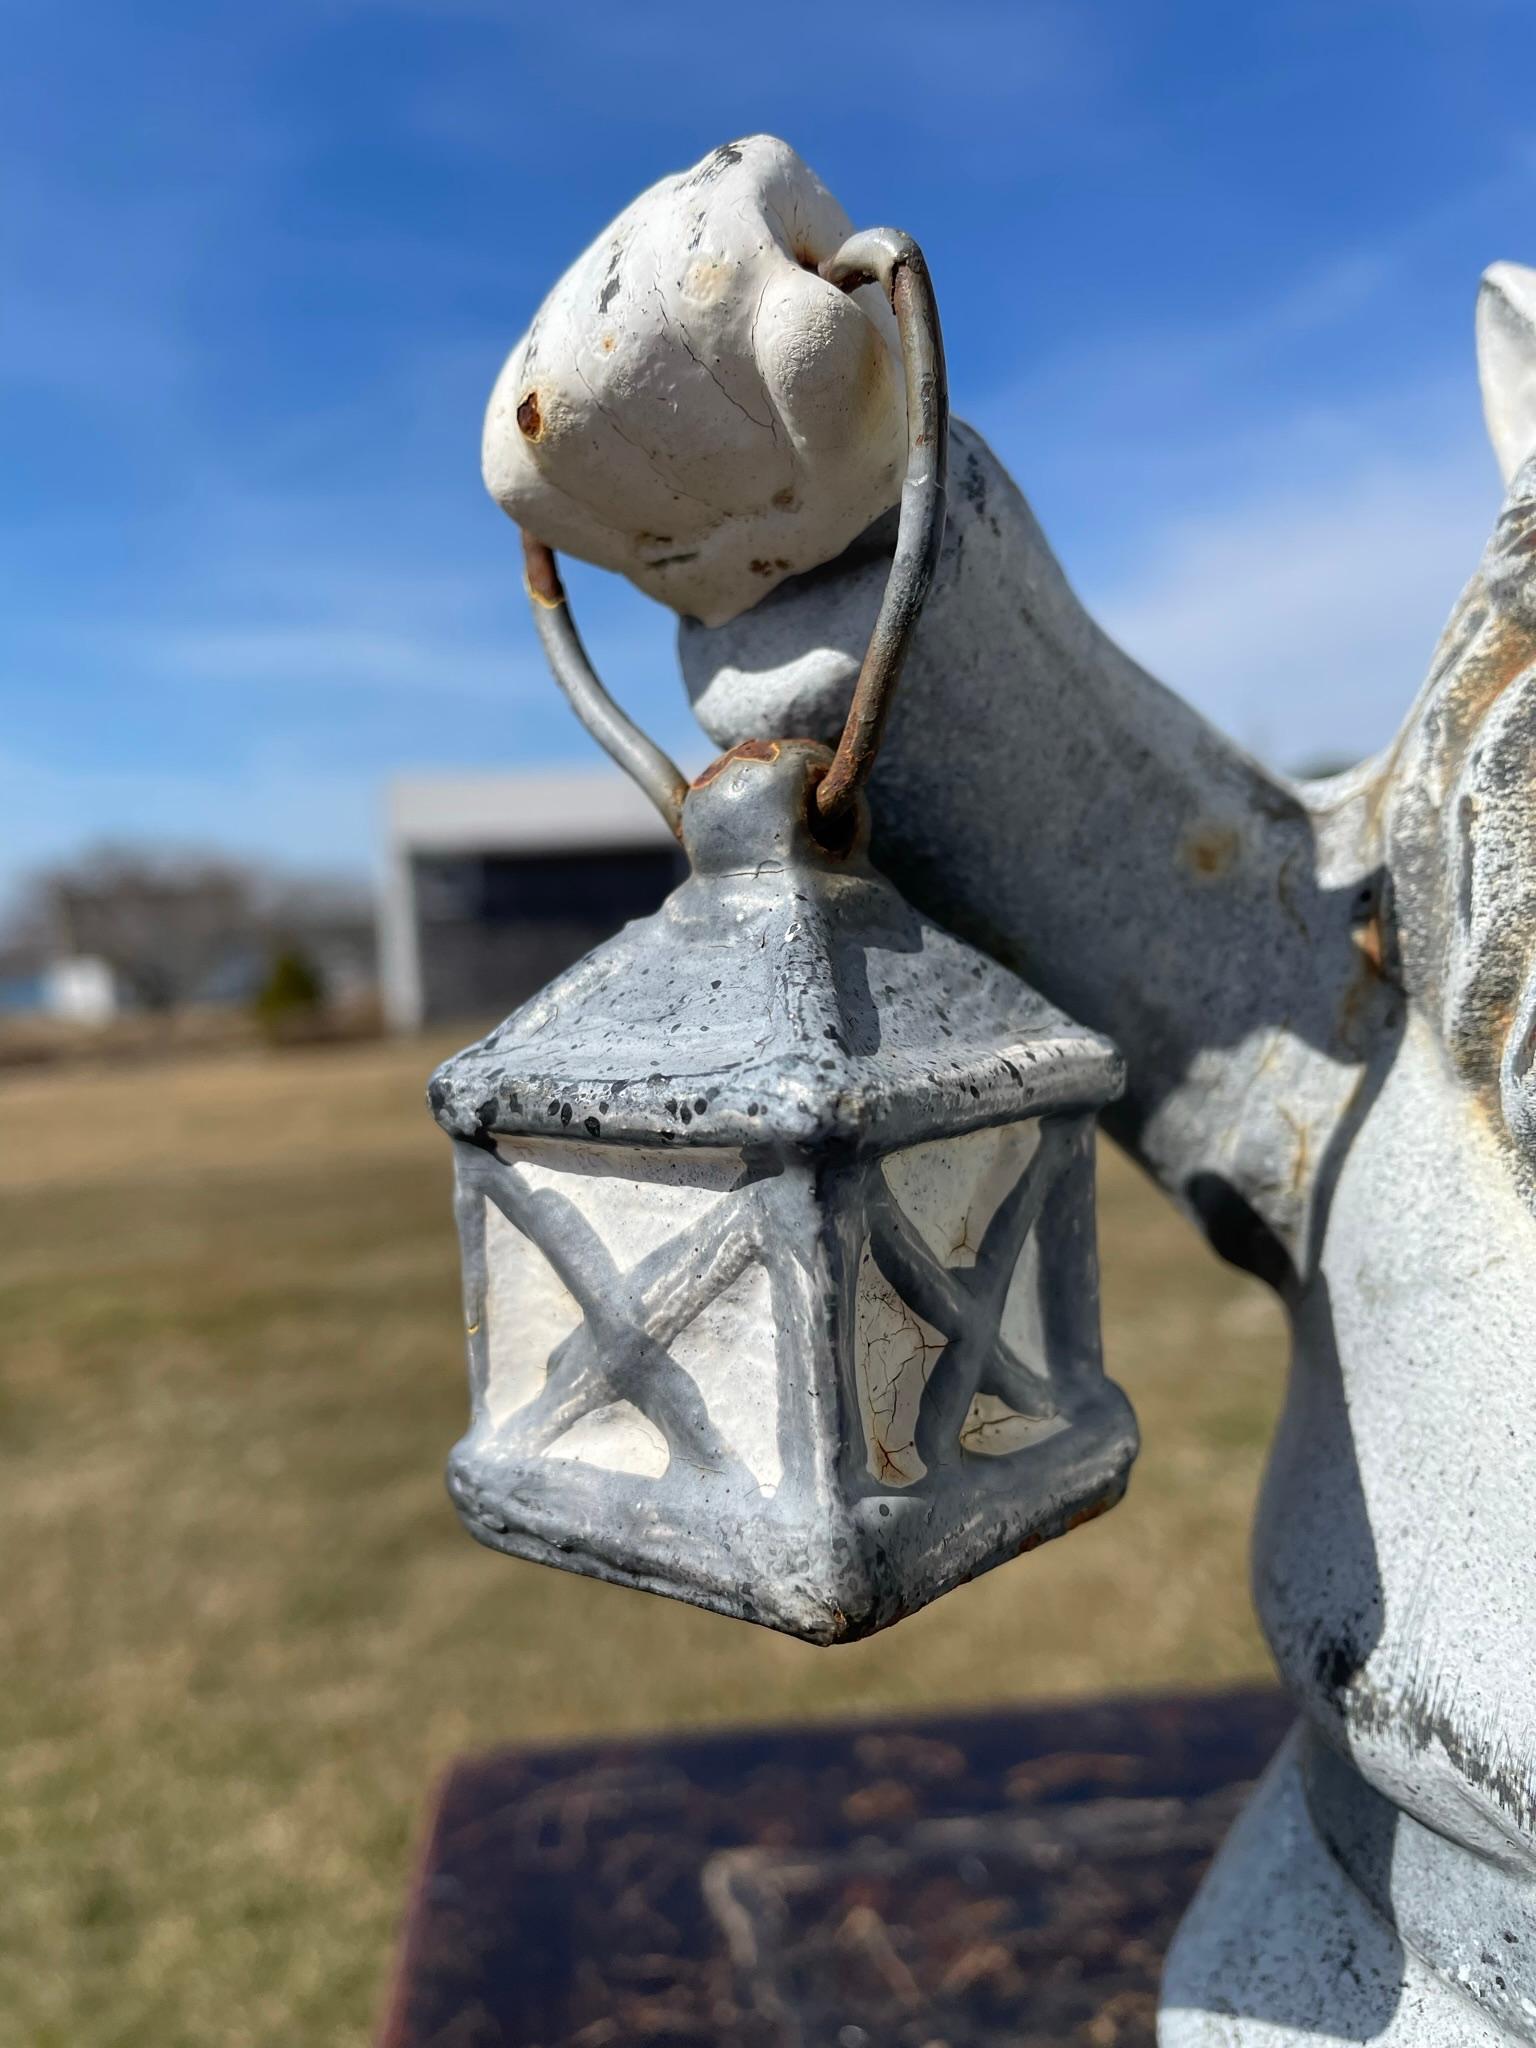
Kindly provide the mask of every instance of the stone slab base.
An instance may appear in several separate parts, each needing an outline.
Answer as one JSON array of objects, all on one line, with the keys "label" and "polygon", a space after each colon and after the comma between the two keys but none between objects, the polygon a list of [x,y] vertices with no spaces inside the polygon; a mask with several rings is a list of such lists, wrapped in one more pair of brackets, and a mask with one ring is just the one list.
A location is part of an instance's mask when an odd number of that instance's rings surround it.
[{"label": "stone slab base", "polygon": [[875,2048],[1151,2048],[1160,1964],[1174,1928],[1230,1821],[1291,1720],[1277,1692],[1079,1703],[980,1716],[775,1730],[498,1753],[461,1760],[442,1783],[412,1890],[381,2048]]}]

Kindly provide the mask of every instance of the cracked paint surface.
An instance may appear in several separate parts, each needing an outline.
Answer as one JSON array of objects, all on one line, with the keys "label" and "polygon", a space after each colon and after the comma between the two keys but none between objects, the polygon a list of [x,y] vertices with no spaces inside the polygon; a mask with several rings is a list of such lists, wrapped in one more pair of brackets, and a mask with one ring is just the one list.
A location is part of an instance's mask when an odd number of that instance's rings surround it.
[{"label": "cracked paint surface", "polygon": [[931,1141],[890,1154],[880,1163],[883,1176],[899,1206],[936,1257],[948,1267],[964,1269],[974,1268],[979,1246],[1003,1199],[1010,1193],[1039,1148],[1039,1125],[1032,1121],[973,1132],[961,1138]]},{"label": "cracked paint surface", "polygon": [[868,1450],[868,1466],[871,1476],[889,1485],[905,1486],[927,1475],[927,1468],[914,1442],[917,1422],[928,1380],[947,1339],[904,1302],[876,1264],[870,1243],[866,1239],[860,1259],[855,1323],[856,1383]]},{"label": "cracked paint surface", "polygon": [[980,1392],[973,1399],[960,1433],[960,1443],[964,1450],[981,1456],[1003,1456],[1028,1448],[1070,1427],[1066,1417],[1035,1418],[1023,1415],[995,1395]]},{"label": "cracked paint surface", "polygon": [[[883,1159],[878,1169],[903,1221],[936,1264],[949,1271],[973,1272],[1002,1205],[1019,1190],[1040,1150],[1040,1126],[1033,1120],[912,1146]],[[860,1257],[855,1322],[855,1383],[864,1427],[870,1475],[886,1485],[907,1486],[927,1475],[928,1467],[917,1442],[925,1395],[949,1337],[920,1314],[881,1265],[872,1238],[865,1238]],[[992,1391],[976,1392],[959,1426],[956,1447],[981,1456],[1007,1456],[1065,1428],[1062,1416],[1027,1416]],[[1046,1359],[1039,1303],[1039,1255],[1031,1233],[1018,1250],[997,1333],[1022,1366],[1045,1377]]]}]

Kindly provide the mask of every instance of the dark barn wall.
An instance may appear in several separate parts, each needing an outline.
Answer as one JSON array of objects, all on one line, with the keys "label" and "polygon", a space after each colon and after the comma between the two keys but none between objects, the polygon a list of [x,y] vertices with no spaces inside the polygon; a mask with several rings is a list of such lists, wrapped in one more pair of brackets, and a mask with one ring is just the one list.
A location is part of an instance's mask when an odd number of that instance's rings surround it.
[{"label": "dark barn wall", "polygon": [[624,923],[654,911],[687,870],[680,850],[652,847],[554,855],[470,854],[417,854],[413,858],[424,1023],[506,1014]]}]

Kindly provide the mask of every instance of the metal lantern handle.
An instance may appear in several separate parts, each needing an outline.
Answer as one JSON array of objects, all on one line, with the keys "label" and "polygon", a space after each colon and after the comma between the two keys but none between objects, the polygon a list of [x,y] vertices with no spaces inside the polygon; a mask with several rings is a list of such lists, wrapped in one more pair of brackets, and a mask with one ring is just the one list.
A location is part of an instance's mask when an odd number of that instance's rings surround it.
[{"label": "metal lantern handle", "polygon": [[[814,801],[821,818],[831,824],[847,813],[870,775],[913,630],[930,589],[945,530],[949,412],[943,341],[931,280],[918,243],[901,231],[881,228],[857,233],[820,266],[820,276],[847,293],[874,282],[886,292],[896,318],[906,384],[908,453],[894,555],[884,593],[832,765],[816,787]],[[539,635],[552,672],[586,729],[647,795],[678,837],[688,782],[676,764],[620,709],[594,671],[577,632],[552,549],[524,531],[526,585]]]},{"label": "metal lantern handle", "polygon": [[525,581],[539,636],[551,669],[581,722],[602,748],[636,782],[660,812],[675,836],[681,837],[682,807],[688,784],[677,764],[621,710],[594,671],[574,623],[552,549],[523,531]]}]

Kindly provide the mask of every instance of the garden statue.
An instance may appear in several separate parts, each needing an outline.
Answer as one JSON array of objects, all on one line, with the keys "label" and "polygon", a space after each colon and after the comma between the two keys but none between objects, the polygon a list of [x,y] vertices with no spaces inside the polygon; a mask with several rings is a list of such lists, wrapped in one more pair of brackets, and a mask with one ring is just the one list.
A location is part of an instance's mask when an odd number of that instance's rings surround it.
[{"label": "garden statue", "polygon": [[[887,232],[862,236],[788,147],[761,136],[728,145],[637,199],[555,288],[497,382],[485,430],[486,484],[524,532],[545,641],[583,713],[621,754],[635,738],[584,668],[549,549],[615,568],[680,614],[681,669],[699,721],[728,756],[685,797],[654,750],[640,768],[684,822],[694,870],[652,937],[742,958],[732,931],[799,975],[797,1003],[753,1038],[780,1121],[762,1146],[728,1078],[759,1016],[723,995],[712,1049],[696,1004],[633,1096],[579,1092],[618,1074],[626,1018],[650,1049],[673,1015],[651,994],[627,1011],[623,977],[665,970],[653,945],[594,959],[441,1073],[433,1100],[457,1137],[479,1417],[455,1490],[481,1540],[678,1592],[827,1639],[883,1621],[1117,1496],[1135,1440],[1098,1362],[1085,1212],[1053,1196],[1078,1120],[1092,1111],[1227,1257],[1276,1289],[1293,1324],[1292,1382],[1259,1507],[1253,1579],[1260,1618],[1300,1718],[1202,1886],[1167,1964],[1159,2029],[1165,2048],[1344,2042],[1446,2048],[1536,2039],[1536,1528],[1528,1494],[1536,1395],[1536,272],[1501,265],[1485,277],[1477,321],[1486,412],[1508,495],[1399,737],[1384,755],[1334,779],[1297,785],[1258,766],[1111,644],[1076,600],[1019,491],[977,434],[954,424],[946,515],[922,450],[942,466],[942,365],[909,301],[918,252]],[[747,1256],[710,1204],[794,1242],[806,1346],[778,1371],[858,1443],[839,1474],[825,1458],[791,1474],[743,1371],[782,1297],[734,1290]],[[873,1103],[891,1106],[839,1208],[777,1195],[766,1165],[800,1104],[805,1142],[853,1144]],[[816,818],[817,791],[886,644],[903,576],[900,646],[860,763],[869,797],[839,796],[842,837]],[[693,1376],[680,1369],[662,1296],[687,1280],[654,1249],[686,1228],[723,1264]],[[588,1176],[655,1182],[600,1245],[561,1191],[555,1139],[584,1141]],[[719,1465],[724,1554],[701,1548],[683,1500],[646,1492],[685,1442]],[[780,1529],[834,1528],[838,1541],[732,1551],[727,1523],[752,1487],[796,1493]],[[531,1469],[534,1411],[539,1453],[600,1468],[586,1522]],[[514,1312],[531,1336],[517,1364],[489,1365],[482,1323]],[[650,1360],[670,1406],[662,1429],[626,1398]],[[836,1037],[826,1074],[803,1058],[808,1022]],[[904,976],[849,985],[855,965],[905,957]],[[577,1302],[556,1248],[606,1285]],[[782,1603],[730,1588],[785,1573]],[[922,1421],[928,1388],[949,1417],[943,1442]],[[622,1341],[629,1372],[603,1377],[604,1346]],[[668,1152],[667,1171],[634,1163],[641,1142]],[[676,1077],[709,1072],[694,1104]]]}]

